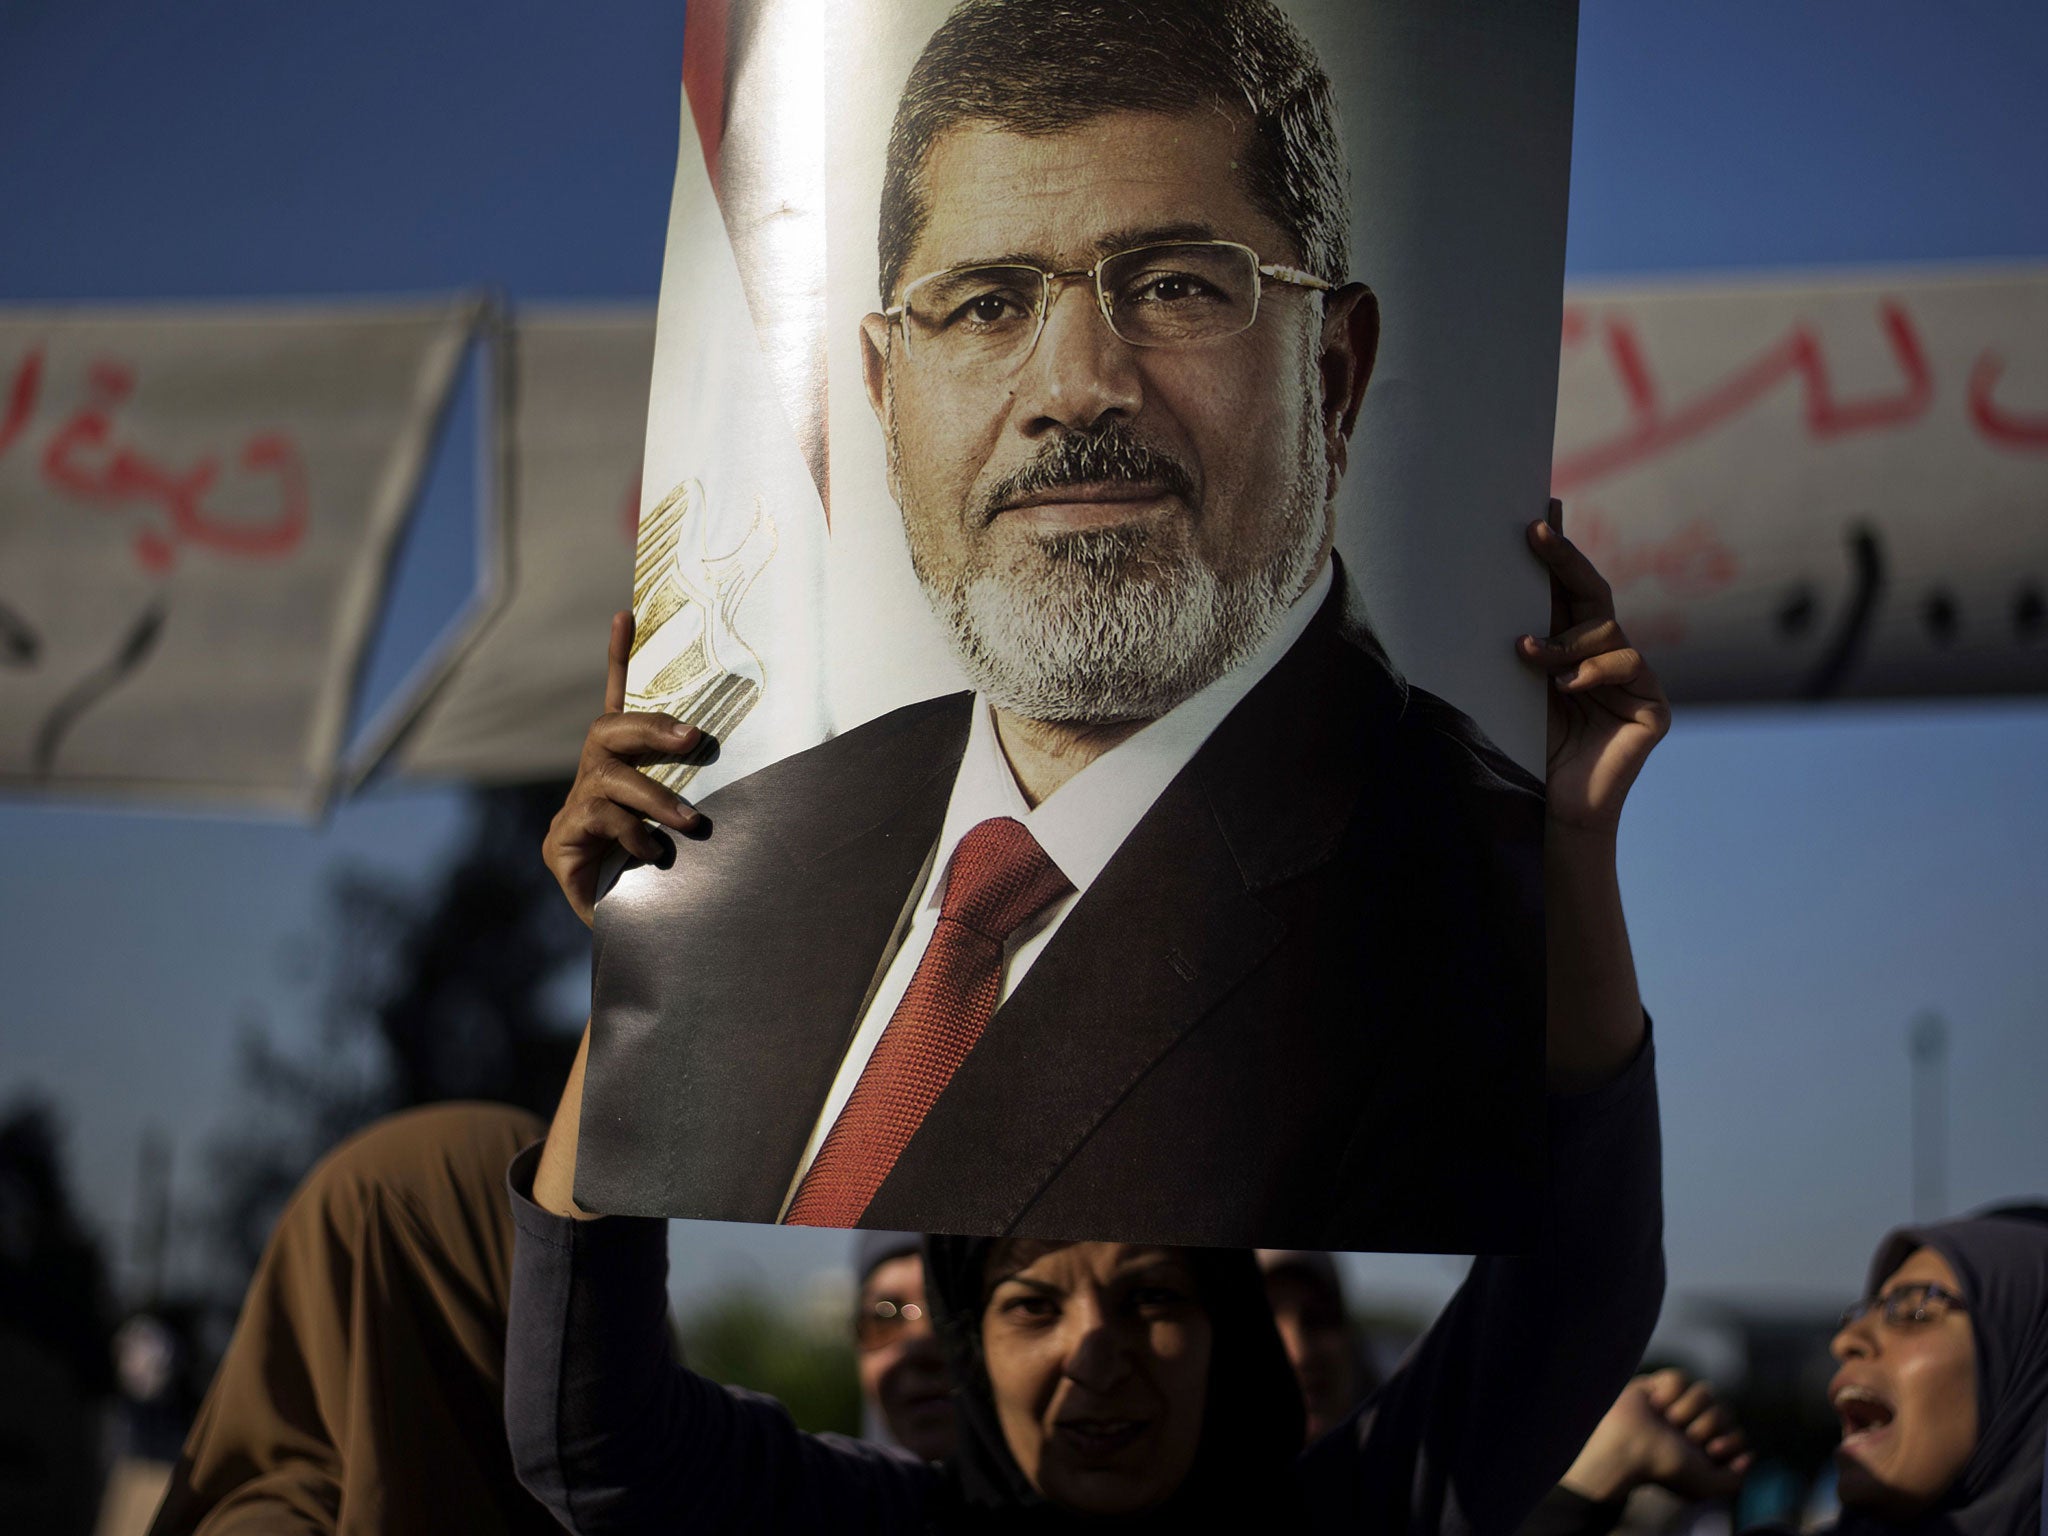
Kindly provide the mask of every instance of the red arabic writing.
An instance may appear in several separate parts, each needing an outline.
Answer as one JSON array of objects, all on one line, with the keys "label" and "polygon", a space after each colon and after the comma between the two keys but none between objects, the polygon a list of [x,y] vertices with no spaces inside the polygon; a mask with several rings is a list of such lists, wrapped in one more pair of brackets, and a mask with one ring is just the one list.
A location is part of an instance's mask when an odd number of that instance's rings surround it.
[{"label": "red arabic writing", "polygon": [[37,348],[29,353],[19,366],[8,392],[5,414],[0,416],[0,453],[4,453],[26,429],[33,415],[43,364],[43,349]]},{"label": "red arabic writing", "polygon": [[2048,449],[2048,413],[2025,415],[2002,408],[1992,399],[1992,391],[2005,367],[2005,360],[1997,353],[1988,350],[1979,356],[1970,376],[1968,391],[1968,406],[1973,424],[1986,439],[2002,447],[2028,449]]},{"label": "red arabic writing", "polygon": [[[272,561],[290,554],[303,542],[310,520],[310,485],[303,457],[290,435],[266,431],[247,438],[231,461],[244,476],[269,478],[275,486],[275,514],[251,521],[218,513],[208,502],[222,480],[223,454],[207,454],[179,470],[115,441],[115,414],[135,392],[134,368],[103,358],[89,367],[87,400],[47,436],[38,465],[44,484],[68,497],[103,508],[149,506],[162,514],[163,525],[147,524],[136,532],[132,548],[144,569],[161,574],[174,566],[179,545],[191,545],[235,558]],[[18,363],[0,409],[0,454],[29,430],[36,412],[44,368],[44,350],[37,347]]]},{"label": "red arabic writing", "polygon": [[[1896,392],[1848,402],[1836,398],[1822,343],[1809,326],[1800,322],[1756,359],[1689,399],[1672,405],[1664,402],[1632,319],[1620,313],[1606,314],[1601,330],[1609,359],[1632,418],[1619,434],[1556,458],[1551,476],[1554,494],[1569,495],[1701,436],[1753,405],[1786,378],[1797,378],[1804,386],[1806,429],[1816,439],[1898,426],[1921,417],[1933,398],[1933,378],[1917,332],[1903,304],[1888,299],[1879,304],[1879,320],[1904,379]],[[1569,313],[1563,336],[1568,347],[1584,339],[1590,324],[1582,313]]]},{"label": "red arabic writing", "polygon": [[1701,598],[1733,585],[1739,573],[1741,563],[1710,522],[1698,518],[1687,523],[1666,538],[1629,541],[1601,510],[1579,506],[1570,518],[1572,538],[1617,591],[1649,578],[1675,597]]}]

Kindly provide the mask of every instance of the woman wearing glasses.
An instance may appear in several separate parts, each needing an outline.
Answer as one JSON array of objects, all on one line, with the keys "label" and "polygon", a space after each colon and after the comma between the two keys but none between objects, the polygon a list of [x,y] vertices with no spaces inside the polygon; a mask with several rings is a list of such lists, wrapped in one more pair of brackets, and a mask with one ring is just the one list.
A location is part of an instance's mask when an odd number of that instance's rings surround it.
[{"label": "woman wearing glasses", "polygon": [[917,1234],[868,1229],[858,1234],[854,1264],[858,1286],[853,1329],[863,1402],[863,1437],[894,1443],[928,1463],[951,1456],[956,1441],[951,1382],[929,1318],[921,1240]]},{"label": "woman wearing glasses", "polygon": [[2032,1536],[2043,1528],[2044,1439],[2048,1439],[2048,1207],[2013,1207],[1943,1224],[1894,1232],[1881,1244],[1871,1264],[1869,1296],[1847,1312],[1830,1348],[1839,1365],[1828,1392],[1844,1436],[1836,1454],[1843,1535],[1896,1531],[1965,1533],[1969,1536]]},{"label": "woman wearing glasses", "polygon": [[[2013,1206],[1942,1224],[1896,1231],[1883,1240],[1871,1264],[1868,1294],[1845,1312],[1830,1347],[1838,1366],[1827,1396],[1842,1431],[1834,1462],[1842,1512],[1833,1536],[2035,1536],[2044,1529],[2044,1440],[2048,1442],[2048,1206]],[[1705,1386],[1666,1371],[1629,1389],[1654,1399],[1656,1412],[1645,1413],[1624,1394],[1524,1536],[1600,1536],[1615,1525],[1630,1492],[1652,1482],[1700,1499],[1732,1493],[1743,1465],[1742,1440]]]}]

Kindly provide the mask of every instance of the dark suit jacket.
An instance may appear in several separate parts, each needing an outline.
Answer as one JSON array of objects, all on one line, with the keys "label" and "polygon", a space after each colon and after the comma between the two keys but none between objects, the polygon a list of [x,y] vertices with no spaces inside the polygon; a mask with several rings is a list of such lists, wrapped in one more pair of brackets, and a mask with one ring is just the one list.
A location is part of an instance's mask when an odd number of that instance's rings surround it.
[{"label": "dark suit jacket", "polygon": [[[1321,1248],[1497,1250],[1527,1245],[1543,1168],[1542,789],[1448,703],[1402,681],[1366,630],[1345,622],[1342,581],[1304,635],[1214,731],[1076,904],[926,1117],[867,1211],[866,1225],[915,1230]],[[589,1209],[772,1222],[865,1005],[900,938],[938,836],[969,727],[969,694],[909,705],[707,796],[708,837],[680,843],[672,869],[633,868],[598,907],[592,1046],[585,1091],[576,1196]]]}]

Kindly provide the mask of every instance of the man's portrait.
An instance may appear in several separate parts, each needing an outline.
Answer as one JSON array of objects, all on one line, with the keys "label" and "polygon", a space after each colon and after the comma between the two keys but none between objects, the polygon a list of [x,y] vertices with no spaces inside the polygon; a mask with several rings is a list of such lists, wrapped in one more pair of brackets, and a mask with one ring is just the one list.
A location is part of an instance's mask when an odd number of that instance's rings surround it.
[{"label": "man's portrait", "polygon": [[[833,660],[842,730],[705,796],[703,826],[664,868],[632,867],[598,907],[593,1030],[577,1197],[593,1209],[819,1225],[1298,1248],[1489,1248],[1519,1243],[1542,1164],[1543,1004],[1541,694],[1494,717],[1537,721],[1512,752],[1390,654],[1374,594],[1387,582],[1357,524],[1406,510],[1360,503],[1364,454],[1415,460],[1430,429],[1426,367],[1395,389],[1394,414],[1362,433],[1384,337],[1403,320],[1355,249],[1360,186],[1332,73],[1290,7],[1263,0],[972,0],[874,30],[877,58],[908,40],[897,77],[851,50],[842,72],[890,105],[871,180],[834,177],[832,250],[865,235],[866,313],[830,307],[832,535],[847,588]],[[1529,498],[1455,525],[1501,530],[1487,561],[1527,564],[1514,530],[1541,507],[1547,397],[1537,457],[1519,468]],[[1526,421],[1450,451],[1530,460]],[[1487,646],[1541,619],[1541,582],[1521,611],[1485,614]],[[1556,251],[1534,263],[1551,274],[1547,365],[1554,384]]]}]

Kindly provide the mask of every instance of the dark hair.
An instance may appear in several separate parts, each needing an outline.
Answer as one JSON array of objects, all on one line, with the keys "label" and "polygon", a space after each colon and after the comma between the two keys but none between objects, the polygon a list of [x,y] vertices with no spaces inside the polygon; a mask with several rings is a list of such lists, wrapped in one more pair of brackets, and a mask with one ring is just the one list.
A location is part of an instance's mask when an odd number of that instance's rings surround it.
[{"label": "dark hair", "polygon": [[879,233],[880,288],[886,306],[928,216],[922,173],[933,145],[946,133],[971,122],[1025,135],[1056,134],[1113,111],[1188,112],[1219,107],[1250,124],[1250,144],[1237,171],[1248,197],[1286,232],[1301,266],[1330,282],[1343,281],[1348,265],[1348,175],[1330,83],[1309,45],[1270,0],[965,0],[932,35],[913,68],[897,109],[887,150]]}]

